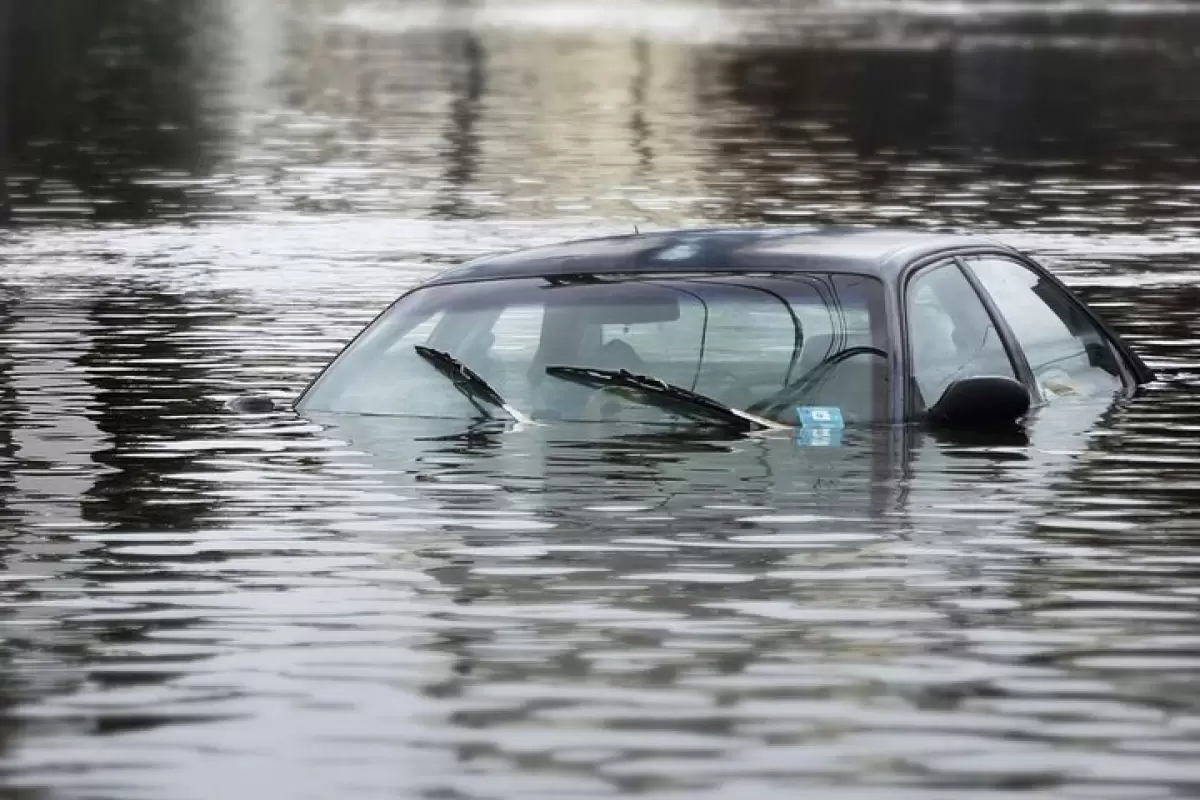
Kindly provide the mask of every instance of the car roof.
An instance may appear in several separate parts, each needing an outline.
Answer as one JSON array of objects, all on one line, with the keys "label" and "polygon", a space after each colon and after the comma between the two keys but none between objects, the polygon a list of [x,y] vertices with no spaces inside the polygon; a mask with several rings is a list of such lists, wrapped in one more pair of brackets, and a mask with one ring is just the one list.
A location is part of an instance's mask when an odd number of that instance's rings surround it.
[{"label": "car roof", "polygon": [[908,262],[944,251],[975,247],[1012,251],[1009,247],[985,237],[933,233],[908,229],[763,227],[667,230],[588,239],[537,247],[476,259],[436,275],[425,285],[525,277],[628,273],[768,272],[844,272],[872,275],[885,280],[894,279]]}]

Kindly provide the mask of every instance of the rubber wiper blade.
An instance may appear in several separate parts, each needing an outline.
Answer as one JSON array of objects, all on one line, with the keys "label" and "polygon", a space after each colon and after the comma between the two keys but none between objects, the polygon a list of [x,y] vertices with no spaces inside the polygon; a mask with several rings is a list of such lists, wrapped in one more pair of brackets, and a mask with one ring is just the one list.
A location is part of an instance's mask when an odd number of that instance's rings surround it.
[{"label": "rubber wiper blade", "polygon": [[547,375],[594,388],[607,388],[616,387],[629,390],[647,404],[663,408],[700,421],[720,423],[743,431],[767,429],[780,429],[788,427],[768,419],[730,407],[713,399],[653,377],[632,373],[624,369],[616,370],[568,366],[548,366],[545,370]]},{"label": "rubber wiper blade", "polygon": [[464,363],[447,352],[417,344],[414,348],[418,354],[452,382],[456,389],[461,393],[482,413],[490,417],[494,416],[479,401],[499,408],[519,423],[530,423],[530,419],[510,404],[484,379]]}]

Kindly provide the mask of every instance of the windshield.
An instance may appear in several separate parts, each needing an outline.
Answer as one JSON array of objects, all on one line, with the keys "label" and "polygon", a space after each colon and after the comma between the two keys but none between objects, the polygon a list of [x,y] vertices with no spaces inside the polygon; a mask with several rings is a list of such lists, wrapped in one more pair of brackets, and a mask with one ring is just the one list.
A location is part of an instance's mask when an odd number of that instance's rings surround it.
[{"label": "windshield", "polygon": [[337,358],[297,403],[301,411],[478,419],[482,414],[480,400],[430,360],[430,349],[449,355],[479,377],[511,407],[535,420],[677,423],[687,418],[660,403],[650,403],[619,386],[591,386],[546,373],[549,366],[625,371],[686,389],[734,409],[750,410],[785,424],[796,425],[801,408],[836,409],[847,423],[885,419],[889,409],[881,283],[865,275],[790,275],[744,276],[516,279],[425,287],[404,297],[383,314]]}]

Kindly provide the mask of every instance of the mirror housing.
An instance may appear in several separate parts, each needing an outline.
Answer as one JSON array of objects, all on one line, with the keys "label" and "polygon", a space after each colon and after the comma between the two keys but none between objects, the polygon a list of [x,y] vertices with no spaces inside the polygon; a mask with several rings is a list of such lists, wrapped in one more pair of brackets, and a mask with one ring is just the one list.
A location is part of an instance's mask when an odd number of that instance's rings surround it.
[{"label": "mirror housing", "polygon": [[927,421],[932,426],[954,430],[991,430],[1014,427],[1030,409],[1031,399],[1029,392],[1023,384],[1007,376],[974,376],[952,382],[935,405],[928,410]]}]

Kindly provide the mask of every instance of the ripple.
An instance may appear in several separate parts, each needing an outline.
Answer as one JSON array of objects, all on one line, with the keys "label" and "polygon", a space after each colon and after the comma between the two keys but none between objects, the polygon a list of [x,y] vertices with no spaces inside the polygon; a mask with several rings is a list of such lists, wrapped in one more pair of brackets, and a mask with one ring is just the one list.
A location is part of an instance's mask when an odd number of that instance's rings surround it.
[{"label": "ripple", "polygon": [[[0,230],[0,552],[0,782],[11,793],[60,798],[362,797],[933,798],[1164,798],[1198,793],[1200,648],[1197,296],[1196,11],[1182,3],[1015,2],[589,3],[298,2],[216,4],[203,15],[64,16],[14,52],[7,187],[18,224]],[[499,434],[384,420],[301,419],[285,406],[353,334],[414,282],[469,257],[572,238],[689,225],[794,221],[984,232],[1036,254],[1106,316],[1162,374],[1141,396],[1111,408],[1051,407],[1031,421],[1029,445],[988,448],[944,443],[920,430],[871,432],[818,452],[787,440],[628,436],[538,428]],[[244,393],[269,394],[283,410],[238,417],[223,404]],[[22,5],[22,21],[57,2]]]}]

